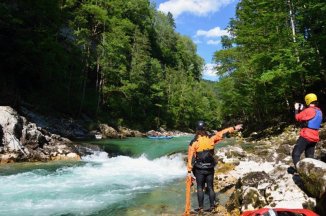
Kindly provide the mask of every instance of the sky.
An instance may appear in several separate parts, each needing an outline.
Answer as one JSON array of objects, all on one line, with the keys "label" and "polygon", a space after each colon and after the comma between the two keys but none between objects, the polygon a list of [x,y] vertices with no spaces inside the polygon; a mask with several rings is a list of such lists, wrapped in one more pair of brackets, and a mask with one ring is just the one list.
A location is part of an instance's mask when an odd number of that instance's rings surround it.
[{"label": "sky", "polygon": [[214,65],[212,60],[214,52],[221,49],[220,37],[224,35],[228,35],[226,29],[229,23],[231,17],[235,17],[235,10],[238,0],[150,0],[155,3],[157,10],[161,11],[165,13],[172,12],[176,25],[176,31],[191,38],[197,46],[197,52],[205,61],[205,68],[203,72],[203,79],[215,81],[219,79],[214,72]]}]

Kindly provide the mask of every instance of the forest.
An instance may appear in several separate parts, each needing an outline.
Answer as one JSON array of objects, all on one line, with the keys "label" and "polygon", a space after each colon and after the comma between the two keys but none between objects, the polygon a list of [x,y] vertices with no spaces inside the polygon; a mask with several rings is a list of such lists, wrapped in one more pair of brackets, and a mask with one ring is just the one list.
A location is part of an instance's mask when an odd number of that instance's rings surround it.
[{"label": "forest", "polygon": [[254,126],[269,126],[279,122],[290,122],[293,117],[293,102],[302,102],[306,93],[313,92],[317,94],[322,108],[326,105],[326,2],[319,0],[304,1],[300,0],[243,0],[238,3],[235,17],[231,19],[228,28],[230,36],[222,36],[223,49],[216,51],[213,58],[219,79],[216,83],[201,79],[204,61],[196,52],[196,45],[190,38],[177,33],[174,19],[171,13],[165,14],[155,9],[155,4],[146,0],[3,0],[0,3],[0,74],[0,104],[15,106],[22,104],[32,104],[34,108],[50,113],[59,113],[77,118],[86,115],[95,120],[117,126],[126,126],[142,130],[161,127],[184,130],[193,128],[197,119],[205,120],[211,128],[218,128],[236,122],[240,122]]},{"label": "forest", "polygon": [[229,22],[230,37],[224,36],[221,41],[224,48],[214,53],[214,60],[217,65],[217,73],[221,76],[217,86],[218,97],[222,108],[221,112],[224,119],[240,119],[245,122],[250,122],[258,127],[264,125],[274,125],[281,122],[293,122],[293,106],[294,102],[304,103],[303,97],[310,92],[317,94],[322,111],[326,109],[326,2],[321,0],[304,1],[300,0],[243,0],[238,3],[236,11],[236,17]]}]

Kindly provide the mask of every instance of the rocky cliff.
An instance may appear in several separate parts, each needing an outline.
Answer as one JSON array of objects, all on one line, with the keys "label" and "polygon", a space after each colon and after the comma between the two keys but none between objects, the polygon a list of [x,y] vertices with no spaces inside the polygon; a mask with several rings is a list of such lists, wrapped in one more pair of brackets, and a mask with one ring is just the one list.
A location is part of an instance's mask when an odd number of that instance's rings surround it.
[{"label": "rocky cliff", "polygon": [[27,121],[26,117],[20,116],[13,108],[6,106],[0,106],[0,163],[6,163],[20,161],[42,161],[68,159],[80,159],[80,156],[77,150],[70,140],[55,134],[49,132],[45,129],[36,125],[37,124]]}]

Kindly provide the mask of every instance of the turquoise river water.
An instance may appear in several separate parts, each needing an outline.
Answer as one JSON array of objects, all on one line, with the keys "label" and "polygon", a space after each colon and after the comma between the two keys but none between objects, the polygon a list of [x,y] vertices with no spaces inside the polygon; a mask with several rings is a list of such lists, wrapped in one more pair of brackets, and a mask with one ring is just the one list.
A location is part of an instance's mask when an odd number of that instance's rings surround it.
[{"label": "turquoise river water", "polygon": [[[90,141],[90,143],[101,145],[105,151],[100,151],[88,156],[83,157],[81,161],[75,162],[60,161],[44,163],[21,163],[0,165],[0,216],[69,216],[86,215],[93,216],[122,215],[139,216],[169,214],[181,215],[184,209],[184,203],[186,168],[184,160],[184,154],[192,137],[174,137],[173,139],[163,140],[153,140],[145,138],[132,138],[120,140],[110,140]],[[196,207],[196,196],[193,192],[192,205]],[[109,157],[107,153],[114,152],[116,156]]]}]

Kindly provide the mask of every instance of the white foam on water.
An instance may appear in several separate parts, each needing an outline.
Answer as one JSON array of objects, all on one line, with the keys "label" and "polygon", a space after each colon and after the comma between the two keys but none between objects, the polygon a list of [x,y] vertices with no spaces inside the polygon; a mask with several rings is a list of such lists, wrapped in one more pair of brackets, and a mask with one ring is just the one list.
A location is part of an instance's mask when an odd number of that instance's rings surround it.
[{"label": "white foam on water", "polygon": [[37,170],[6,176],[0,176],[0,183],[1,187],[0,198],[0,215],[43,215],[57,215],[70,213],[76,215],[86,215],[98,211],[118,202],[135,198],[138,193],[143,193],[153,188],[163,186],[169,182],[185,176],[185,164],[180,154],[170,157],[165,156],[154,160],[147,159],[145,155],[137,158],[133,158],[125,156],[121,156],[109,158],[105,152],[97,152],[92,155],[82,158],[86,162],[83,166],[63,167],[54,171],[42,170]]}]

